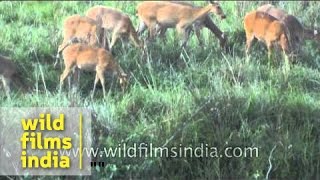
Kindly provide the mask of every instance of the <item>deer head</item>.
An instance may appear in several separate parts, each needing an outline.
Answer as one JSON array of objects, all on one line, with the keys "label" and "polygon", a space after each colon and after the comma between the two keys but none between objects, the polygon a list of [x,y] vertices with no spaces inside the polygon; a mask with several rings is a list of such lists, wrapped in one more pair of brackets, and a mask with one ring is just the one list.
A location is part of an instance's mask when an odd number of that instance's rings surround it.
[{"label": "deer head", "polygon": [[213,11],[212,12],[218,15],[218,17],[219,15],[221,19],[225,19],[226,17],[226,16],[223,11],[219,3],[217,2],[219,1],[215,1],[209,0],[209,1],[213,8]]}]

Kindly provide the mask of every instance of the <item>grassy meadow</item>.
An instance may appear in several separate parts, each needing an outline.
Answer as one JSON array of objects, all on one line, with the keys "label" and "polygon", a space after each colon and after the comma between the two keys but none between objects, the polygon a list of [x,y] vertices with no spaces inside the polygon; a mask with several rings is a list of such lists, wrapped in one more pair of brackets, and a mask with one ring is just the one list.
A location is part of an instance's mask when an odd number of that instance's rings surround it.
[{"label": "grassy meadow", "polygon": [[[217,147],[222,154],[225,147],[259,147],[259,157],[207,158],[186,157],[176,158],[145,157],[141,158],[110,158],[101,160],[107,162],[106,167],[93,169],[92,179],[229,179],[320,179],[320,52],[319,43],[312,41],[305,41],[302,54],[297,59],[288,72],[284,71],[284,59],[281,53],[275,53],[272,63],[268,63],[266,47],[260,43],[255,43],[251,51],[251,58],[247,60],[245,54],[245,36],[242,21],[245,14],[259,6],[260,2],[252,2],[220,1],[227,18],[221,21],[215,14],[211,16],[216,25],[227,34],[230,47],[228,53],[222,50],[216,37],[206,29],[201,30],[205,46],[199,48],[197,38],[193,35],[185,49],[179,48],[180,40],[173,28],[166,33],[167,43],[159,39],[148,45],[147,56],[142,58],[140,51],[132,46],[122,46],[120,41],[115,45],[114,54],[121,66],[130,76],[129,88],[123,93],[115,79],[110,76],[106,78],[107,97],[103,98],[102,89],[99,83],[94,99],[90,97],[94,79],[94,72],[82,72],[79,92],[69,94],[66,82],[62,92],[58,93],[59,77],[63,70],[63,64],[57,68],[53,67],[58,46],[62,41],[62,23],[65,18],[74,14],[84,15],[86,10],[97,4],[115,7],[130,15],[135,27],[139,27],[135,10],[138,1],[80,1],[60,2],[38,1],[18,2],[0,1],[0,54],[11,57],[18,66],[23,78],[32,91],[25,94],[14,88],[10,100],[0,87],[0,107],[89,107],[97,113],[98,121],[108,128],[108,133],[103,137],[101,146],[108,147],[116,146],[123,141],[128,144],[139,143],[151,143],[155,146],[196,146],[202,143]],[[315,1],[304,7],[301,2],[289,1],[280,1],[275,5],[296,16],[302,24],[308,27],[315,25],[320,26],[319,3]],[[207,2],[196,1],[199,6]]]}]

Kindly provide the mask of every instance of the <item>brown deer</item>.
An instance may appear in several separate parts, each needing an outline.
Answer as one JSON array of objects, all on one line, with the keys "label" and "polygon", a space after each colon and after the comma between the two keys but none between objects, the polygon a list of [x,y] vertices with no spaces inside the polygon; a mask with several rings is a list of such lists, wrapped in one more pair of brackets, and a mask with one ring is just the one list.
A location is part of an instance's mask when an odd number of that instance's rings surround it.
[{"label": "brown deer", "polygon": [[107,32],[112,34],[111,41],[109,44],[109,50],[111,51],[113,47],[119,38],[129,38],[134,45],[139,48],[143,48],[143,42],[139,40],[139,39],[136,32],[132,22],[128,15],[116,9],[104,6],[95,6],[86,11],[86,16],[96,20],[99,18],[103,19],[102,20],[102,26]]},{"label": "brown deer", "polygon": [[246,54],[248,55],[249,50],[251,46],[253,40],[256,38],[261,41],[262,41],[267,45],[268,51],[268,57],[270,60],[271,56],[271,50],[273,45],[276,44],[280,45],[282,49],[286,56],[291,52],[291,49],[289,45],[289,42],[285,25],[278,20],[274,17],[266,13],[258,11],[252,11],[248,13],[247,13],[244,18],[244,27],[246,35]]},{"label": "brown deer", "polygon": [[59,56],[62,50],[63,49],[71,43],[80,42],[95,46],[99,46],[99,47],[103,46],[101,43],[101,36],[103,35],[101,27],[102,23],[100,18],[96,21],[92,19],[85,16],[83,16],[76,14],[78,15],[73,15],[68,17],[64,20],[63,27],[63,41],[61,45],[59,45],[55,63],[54,66],[56,66],[58,62]]},{"label": "brown deer", "polygon": [[17,69],[17,67],[14,62],[7,57],[1,56],[0,54],[0,77],[1,77],[4,89],[8,98],[10,98],[11,84],[14,83],[20,87],[24,92],[27,88],[26,84],[24,83],[20,74]]},{"label": "brown deer", "polygon": [[[192,28],[196,35],[200,46],[204,45],[200,36],[200,30],[204,27],[208,28],[219,40],[220,44],[220,47],[223,48],[226,46],[227,38],[223,32],[214,24],[209,15],[207,15],[202,19],[200,19],[194,23]],[[194,8],[201,8],[193,4],[188,2],[180,1],[171,1],[169,2],[187,6]],[[138,31],[140,35],[147,28],[144,24],[143,22],[139,25],[142,27],[139,27]],[[160,36],[164,36],[164,35],[168,28],[166,27],[159,27]],[[217,12],[221,19],[227,18],[226,17],[222,10]],[[221,10],[221,6],[216,8],[220,8]]]},{"label": "brown deer", "polygon": [[137,7],[137,14],[140,20],[140,25],[138,31],[138,35],[144,30],[145,26],[148,28],[149,34],[149,39],[153,39],[155,37],[156,31],[157,26],[164,28],[176,28],[177,31],[183,39],[182,43],[182,47],[184,47],[188,41],[190,30],[195,22],[203,21],[207,17],[208,13],[213,13],[221,15],[221,17],[225,17],[221,8],[219,4],[215,2],[212,2],[208,5],[204,7],[200,8],[196,8],[176,3],[167,2],[161,1],[162,2],[154,1],[147,1],[140,3]]},{"label": "brown deer", "polygon": [[274,17],[285,25],[289,33],[288,36],[290,44],[291,44],[294,51],[300,51],[301,45],[305,39],[314,40],[316,40],[319,36],[317,31],[315,30],[308,29],[303,26],[295,16],[289,14],[283,10],[276,7],[270,4],[266,4],[257,8],[257,12],[258,11],[264,12]]},{"label": "brown deer", "polygon": [[62,53],[64,61],[65,66],[65,70],[63,72],[60,77],[60,90],[62,89],[63,83],[66,77],[68,77],[71,71],[75,68],[79,70],[96,71],[96,75],[92,95],[93,97],[96,87],[96,85],[100,79],[102,85],[104,98],[105,96],[105,82],[104,73],[108,70],[112,70],[115,75],[118,75],[119,82],[122,89],[124,91],[127,84],[127,75],[115,60],[110,52],[106,51],[104,48],[94,47],[84,44],[79,43],[75,44],[71,44],[64,49]]}]

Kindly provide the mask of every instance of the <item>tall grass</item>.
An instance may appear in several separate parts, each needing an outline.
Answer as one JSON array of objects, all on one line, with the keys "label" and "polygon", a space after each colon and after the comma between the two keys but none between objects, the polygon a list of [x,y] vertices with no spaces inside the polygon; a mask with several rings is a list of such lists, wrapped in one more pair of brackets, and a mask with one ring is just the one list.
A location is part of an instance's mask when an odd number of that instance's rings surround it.
[{"label": "tall grass", "polygon": [[[23,94],[18,91],[13,92],[11,99],[6,98],[4,93],[0,93],[0,107],[31,107],[36,106],[45,107],[49,106],[56,107],[79,106],[93,108],[98,115],[98,120],[108,128],[109,134],[102,139],[102,146],[115,147],[122,142],[130,143],[151,143],[155,146],[196,146],[203,143],[218,147],[221,153],[225,147],[259,147],[259,157],[251,158],[197,158],[193,157],[175,158],[101,158],[108,163],[105,168],[97,168],[92,178],[121,179],[127,178],[142,179],[160,178],[171,179],[261,179],[267,176],[270,165],[269,160],[273,165],[267,177],[275,179],[320,179],[320,173],[320,131],[320,100],[319,45],[308,40],[304,46],[304,55],[298,58],[298,64],[293,64],[288,74],[282,71],[283,56],[276,56],[272,65],[268,63],[265,47],[259,43],[255,43],[250,61],[246,61],[244,54],[245,37],[242,22],[245,13],[257,7],[260,2],[239,2],[231,1],[221,2],[223,9],[228,16],[226,20],[221,21],[217,17],[213,17],[214,22],[227,33],[232,50],[227,54],[218,47],[218,41],[206,28],[202,32],[205,44],[204,48],[199,48],[196,38],[192,37],[185,50],[178,48],[179,40],[175,31],[171,30],[167,33],[167,42],[158,41],[148,45],[148,58],[142,59],[139,51],[133,47],[123,49],[120,44],[116,45],[114,54],[124,70],[130,74],[130,85],[126,93],[121,93],[119,86],[113,78],[107,77],[108,94],[106,98],[102,98],[101,87],[97,90],[95,98],[91,99],[89,95],[93,85],[94,73],[82,73],[80,90],[75,94],[69,94],[65,86],[62,93],[57,92],[59,76],[63,69],[53,69],[54,58],[58,45],[62,40],[62,23],[64,18],[75,13],[82,14],[90,7],[99,4],[115,7],[129,14],[137,28],[138,20],[134,12],[138,2],[99,2],[71,1],[73,2],[0,2],[0,18],[1,32],[0,53],[11,57],[19,66],[20,71],[33,90],[31,93]],[[311,26],[320,20],[318,10],[320,4],[312,1],[310,6],[303,9],[299,2],[279,1],[278,6],[297,16],[305,26]],[[195,2],[203,6],[206,2]],[[275,147],[274,152],[270,155],[271,150]]]}]

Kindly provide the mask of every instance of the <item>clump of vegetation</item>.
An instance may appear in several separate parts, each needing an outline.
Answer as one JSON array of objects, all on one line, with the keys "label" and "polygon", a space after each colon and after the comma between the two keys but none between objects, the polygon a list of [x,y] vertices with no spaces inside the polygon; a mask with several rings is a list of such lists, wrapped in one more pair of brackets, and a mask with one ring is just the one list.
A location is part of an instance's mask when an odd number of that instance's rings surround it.
[{"label": "clump of vegetation", "polygon": [[[102,139],[102,147],[117,147],[119,143],[151,143],[156,147],[196,147],[202,143],[219,148],[217,153],[222,153],[226,147],[258,147],[258,157],[224,157],[204,158],[191,157],[171,158],[149,157],[137,158],[121,157],[100,159],[107,163],[106,167],[93,169],[93,179],[122,179],[126,178],[143,179],[159,178],[170,179],[239,179],[261,179],[267,177],[274,179],[295,178],[320,179],[319,143],[320,139],[320,98],[319,45],[308,40],[304,45],[302,55],[286,74],[282,69],[282,63],[268,64],[266,47],[256,42],[251,51],[251,60],[247,61],[245,55],[245,37],[242,22],[245,13],[257,7],[259,2],[220,2],[228,19],[222,21],[213,16],[214,21],[228,36],[231,50],[226,53],[220,49],[218,41],[208,30],[203,30],[204,48],[199,48],[197,40],[193,35],[185,51],[179,48],[175,30],[169,30],[166,43],[159,40],[149,45],[147,58],[142,60],[139,49],[122,47],[120,43],[115,46],[115,56],[124,70],[130,74],[130,84],[127,92],[121,93],[120,88],[112,77],[107,78],[107,96],[103,99],[101,87],[97,89],[94,99],[89,98],[94,78],[93,73],[83,73],[78,94],[70,95],[65,88],[60,95],[57,88],[62,68],[52,68],[58,45],[62,40],[62,23],[65,17],[75,14],[83,15],[87,9],[97,4],[115,7],[129,14],[135,26],[139,26],[134,7],[140,2],[98,2],[0,2],[1,43],[0,53],[10,57],[18,64],[20,70],[33,89],[31,93],[23,94],[16,91],[9,100],[4,93],[0,92],[0,107],[43,107],[52,106],[66,107],[74,105],[93,108],[98,116],[98,120],[108,128],[109,134]],[[320,20],[319,11],[320,3],[313,2],[308,6],[301,6],[301,2],[280,1],[276,5],[294,15],[306,26],[310,27]],[[278,56],[274,61],[283,62],[282,56]],[[206,2],[195,2],[203,6]],[[271,161],[272,167],[269,171]]]}]

